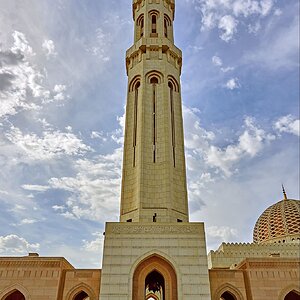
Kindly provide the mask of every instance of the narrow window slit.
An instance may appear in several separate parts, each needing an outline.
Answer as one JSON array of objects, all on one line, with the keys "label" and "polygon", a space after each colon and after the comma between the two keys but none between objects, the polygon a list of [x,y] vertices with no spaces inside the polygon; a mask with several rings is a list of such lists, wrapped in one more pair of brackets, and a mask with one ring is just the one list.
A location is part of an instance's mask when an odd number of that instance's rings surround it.
[{"label": "narrow window slit", "polygon": [[156,34],[157,32],[157,16],[156,15],[152,15],[152,34]]},{"label": "narrow window slit", "polygon": [[175,123],[174,106],[174,91],[172,83],[169,83],[170,93],[170,101],[171,119],[171,125],[172,143],[173,161],[173,166],[176,167],[176,154],[175,147],[176,143],[175,138]]},{"label": "narrow window slit", "polygon": [[138,89],[140,85],[140,83],[138,82],[135,87],[135,91],[134,106],[134,118],[133,135],[133,167],[137,166],[136,165],[136,155],[137,137],[137,131],[138,113]]},{"label": "narrow window slit", "polygon": [[168,22],[166,18],[164,20],[164,34],[167,39],[168,36]]},{"label": "narrow window slit", "polygon": [[156,163],[157,158],[156,157],[157,152],[156,147],[156,141],[157,137],[156,130],[157,125],[156,122],[156,87],[158,83],[158,79],[154,77],[153,77],[150,82],[152,85],[152,95],[153,117],[153,163]]}]

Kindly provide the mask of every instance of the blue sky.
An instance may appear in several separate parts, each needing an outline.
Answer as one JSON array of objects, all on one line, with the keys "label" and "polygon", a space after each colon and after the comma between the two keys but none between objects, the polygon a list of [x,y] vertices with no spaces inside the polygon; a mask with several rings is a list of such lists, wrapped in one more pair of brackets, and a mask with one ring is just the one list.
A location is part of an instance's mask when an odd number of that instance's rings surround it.
[{"label": "blue sky", "polygon": [[[0,0],[0,255],[25,255],[33,250],[41,255],[64,256],[76,267],[97,268],[101,266],[104,225],[106,221],[118,221],[124,116],[127,81],[124,62],[125,52],[133,43],[133,28],[131,0],[55,0]],[[298,1],[251,0],[176,0],[175,36],[176,45],[183,50],[182,94],[184,118],[190,216],[191,221],[205,221],[208,250],[217,248],[221,242],[251,242],[255,221],[268,206],[282,199],[281,183],[285,184],[289,198],[299,199],[299,5]]]}]

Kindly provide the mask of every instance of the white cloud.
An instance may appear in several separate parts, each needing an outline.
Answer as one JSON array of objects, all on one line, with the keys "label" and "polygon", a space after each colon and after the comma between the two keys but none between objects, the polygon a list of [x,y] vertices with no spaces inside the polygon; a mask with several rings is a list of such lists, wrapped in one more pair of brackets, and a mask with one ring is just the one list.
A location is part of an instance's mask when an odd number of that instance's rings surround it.
[{"label": "white cloud", "polygon": [[3,255],[25,255],[29,252],[34,252],[39,250],[40,246],[38,243],[30,243],[25,239],[16,235],[12,234],[10,235],[4,236],[0,236],[0,253]]},{"label": "white cloud", "polygon": [[285,26],[281,26],[279,27],[275,26],[276,22],[271,22],[269,30],[268,35],[265,36],[255,49],[256,50],[247,51],[242,59],[245,63],[253,65],[254,63],[260,67],[266,67],[272,70],[276,70],[280,68],[288,69],[289,68],[299,68],[299,16],[295,17],[291,17],[288,21],[287,19]]},{"label": "white cloud", "polygon": [[11,49],[12,52],[16,54],[20,54],[32,56],[35,55],[32,48],[29,44],[26,38],[25,34],[18,31],[14,31],[12,35],[14,39],[14,43]]},{"label": "white cloud", "polygon": [[233,37],[237,30],[238,21],[233,17],[230,15],[224,15],[219,21],[218,28],[222,30],[223,31],[221,35],[220,34],[220,38],[226,42],[230,41]]},{"label": "white cloud", "polygon": [[237,238],[238,232],[236,229],[228,227],[229,226],[210,226],[206,228],[206,232],[209,237],[209,238],[216,239],[217,239],[223,242],[229,242]]},{"label": "white cloud", "polygon": [[108,139],[104,137],[104,133],[102,132],[96,131],[92,131],[91,135],[89,136],[93,139],[99,139],[105,141]]},{"label": "white cloud", "polygon": [[41,137],[34,133],[25,134],[18,128],[12,126],[9,131],[5,133],[6,138],[12,143],[20,148],[29,158],[33,159],[42,160],[46,160],[63,155],[82,155],[87,152],[92,150],[89,146],[85,145],[77,136],[72,133],[68,133],[62,132],[58,130],[48,129],[43,132]]},{"label": "white cloud", "polygon": [[51,207],[56,211],[64,212],[63,211],[65,210],[65,206],[55,205]]},{"label": "white cloud", "polygon": [[25,184],[27,185],[22,185],[22,188],[29,191],[43,192],[49,189],[47,186],[35,185],[31,185]]},{"label": "white cloud", "polygon": [[113,154],[101,155],[93,159],[78,159],[74,165],[76,173],[74,177],[51,178],[49,181],[49,188],[63,190],[69,192],[70,196],[67,200],[64,206],[55,205],[53,209],[57,211],[66,218],[77,219],[84,218],[82,219],[102,220],[105,218],[114,218],[117,213],[120,196],[121,170],[122,154],[122,148],[114,150]]},{"label": "white cloud", "polygon": [[225,85],[226,88],[231,90],[238,89],[240,86],[238,79],[239,78],[232,78],[230,79],[229,79]]},{"label": "white cloud", "polygon": [[222,66],[223,64],[223,63],[220,57],[216,56],[213,56],[212,59],[212,63],[216,66]]},{"label": "white cloud", "polygon": [[51,40],[44,40],[43,45],[42,43],[42,48],[46,55],[47,59],[49,59],[49,58],[57,56],[57,52],[55,50],[55,46],[53,41]]},{"label": "white cloud", "polygon": [[261,25],[259,21],[257,21],[257,22],[253,24],[249,24],[248,27],[248,32],[253,34],[257,34],[261,28]]},{"label": "white cloud", "polygon": [[22,220],[21,219],[20,225],[24,225],[33,224],[39,221],[35,220],[37,219],[32,219],[26,218]]},{"label": "white cloud", "polygon": [[111,43],[111,36],[110,34],[105,32],[103,28],[98,27],[96,31],[96,37],[94,41],[94,45],[88,48],[87,47],[87,51],[93,55],[98,57],[101,61],[106,62],[110,60],[109,51],[109,50]]},{"label": "white cloud", "polygon": [[32,57],[35,55],[24,34],[20,32],[15,31],[12,35],[14,39],[14,44],[10,49],[6,50],[0,49],[0,118],[6,116],[17,114],[20,110],[36,110],[41,109],[41,105],[49,102],[66,100],[67,96],[64,94],[66,87],[63,85],[56,85],[54,89],[54,95],[45,85],[45,81],[47,72],[44,68],[41,72],[38,67],[32,63]]},{"label": "white cloud", "polygon": [[83,243],[84,241],[83,249],[89,252],[97,253],[101,253],[103,248],[103,245],[104,237],[102,232],[97,232],[92,235],[96,237],[95,240],[89,241],[84,240]]},{"label": "white cloud", "polygon": [[205,160],[210,166],[218,168],[222,170],[226,176],[230,176],[232,173],[232,168],[241,160],[246,157],[253,157],[257,155],[263,148],[265,144],[275,139],[273,135],[268,134],[262,129],[254,125],[254,120],[248,116],[245,120],[245,131],[240,135],[238,139],[238,143],[232,145],[228,145],[226,148],[222,149],[213,145],[209,149],[205,154]]},{"label": "white cloud", "polygon": [[62,101],[66,99],[65,90],[66,92],[66,85],[55,85],[53,90],[55,94],[53,98],[54,100],[58,101]]},{"label": "white cloud", "polygon": [[215,139],[215,135],[212,131],[208,131],[201,127],[200,119],[197,115],[194,110],[185,106],[183,106],[184,123],[185,129],[185,147],[192,150],[197,151],[201,150],[202,149],[207,149],[209,146],[209,142],[210,142]]},{"label": "white cloud", "polygon": [[53,90],[54,90],[55,93],[61,93],[65,91],[66,91],[66,86],[64,85],[55,85]]},{"label": "white cloud", "polygon": [[[247,24],[247,19],[249,18],[254,16],[260,18],[266,17],[271,11],[274,6],[273,0],[259,0],[261,1],[253,0],[210,0],[208,1],[204,0],[194,1],[197,10],[201,11],[202,17],[202,25],[201,30],[207,30],[217,28],[224,30],[220,36],[221,39],[227,42],[231,40],[236,32],[239,24]],[[253,18],[251,18],[252,22]]]},{"label": "white cloud", "polygon": [[280,118],[275,122],[274,127],[277,130],[281,133],[283,132],[288,133],[294,134],[295,135],[300,136],[300,120],[298,119],[297,119],[291,115],[287,115]]},{"label": "white cloud", "polygon": [[[201,127],[200,119],[192,109],[185,107],[183,107],[185,130],[186,162],[188,171],[190,175],[190,182],[189,186],[193,194],[197,186],[200,188],[208,183],[213,181],[215,176],[218,176],[219,170],[228,177],[233,174],[241,161],[246,158],[253,158],[260,152],[261,152],[266,144],[275,139],[275,136],[267,133],[256,125],[254,121],[251,117],[246,117],[244,126],[245,130],[237,137],[237,141],[230,144],[223,148],[214,145],[216,138],[216,134]],[[199,181],[199,169],[204,170]]]},{"label": "white cloud", "polygon": [[213,56],[212,59],[213,66],[214,65],[221,68],[219,69],[224,73],[226,73],[235,69],[232,67],[223,67],[223,62],[221,58],[217,56]]}]

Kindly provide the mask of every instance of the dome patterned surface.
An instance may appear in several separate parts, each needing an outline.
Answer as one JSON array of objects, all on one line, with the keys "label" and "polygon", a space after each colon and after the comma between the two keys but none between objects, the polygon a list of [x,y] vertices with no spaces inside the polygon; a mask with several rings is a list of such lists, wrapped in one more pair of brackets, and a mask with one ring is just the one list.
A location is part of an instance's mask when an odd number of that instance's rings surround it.
[{"label": "dome patterned surface", "polygon": [[266,209],[256,222],[253,234],[253,241],[256,243],[266,242],[275,239],[279,239],[279,238],[297,234],[300,235],[300,201],[298,200],[286,199],[288,200],[283,200],[273,205]]}]

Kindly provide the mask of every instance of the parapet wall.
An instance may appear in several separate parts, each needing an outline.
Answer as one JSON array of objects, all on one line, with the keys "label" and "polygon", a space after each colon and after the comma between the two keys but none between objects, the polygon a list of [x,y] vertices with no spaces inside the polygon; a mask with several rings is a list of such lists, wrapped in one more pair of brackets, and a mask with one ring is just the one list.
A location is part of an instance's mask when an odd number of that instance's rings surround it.
[{"label": "parapet wall", "polygon": [[244,243],[222,243],[219,248],[215,251],[210,251],[208,255],[208,265],[209,269],[219,268],[226,269],[233,269],[246,258],[266,258],[270,257],[293,258],[299,258],[299,244],[288,244],[290,243],[282,244],[266,244]]}]

